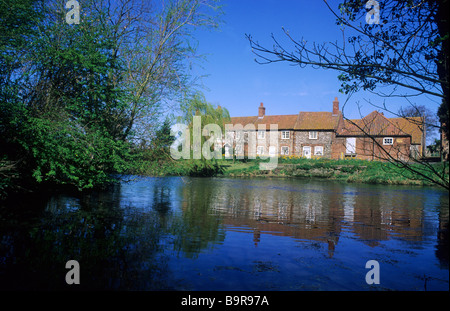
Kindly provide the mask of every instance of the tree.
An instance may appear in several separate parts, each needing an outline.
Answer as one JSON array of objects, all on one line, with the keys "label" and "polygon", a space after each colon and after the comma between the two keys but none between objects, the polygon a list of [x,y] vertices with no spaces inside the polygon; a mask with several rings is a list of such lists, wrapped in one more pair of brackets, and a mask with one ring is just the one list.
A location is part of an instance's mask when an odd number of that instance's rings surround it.
[{"label": "tree", "polygon": [[438,124],[438,119],[436,115],[428,108],[424,105],[411,105],[400,108],[397,113],[400,117],[410,120],[410,122],[415,122],[410,118],[419,117],[424,117],[424,124],[419,126],[422,126],[426,136],[427,141],[430,143],[434,142],[433,137],[437,134],[437,130],[441,128]]},{"label": "tree", "polygon": [[[99,23],[101,13],[88,9],[93,6],[93,1],[84,2],[85,13],[81,25],[68,25],[65,21],[64,1],[28,1],[29,19],[19,19],[19,23],[30,23],[30,28],[20,27],[22,33],[15,38],[26,37],[26,44],[2,45],[1,54],[3,59],[8,59],[8,53],[17,52],[19,59],[10,67],[6,61],[1,66],[13,70],[3,79],[0,106],[0,114],[2,137],[2,156],[6,156],[10,161],[21,162],[17,170],[23,180],[61,184],[68,184],[79,189],[91,188],[115,180],[110,173],[123,171],[127,164],[128,144],[114,135],[112,120],[116,112],[126,105],[121,91],[113,87],[111,81],[115,71],[120,71],[121,66],[117,59],[111,52],[113,44],[108,35],[108,26]],[[16,4],[11,2],[11,14],[21,16],[25,0]],[[6,30],[15,33],[15,24],[8,24]]]},{"label": "tree", "polygon": [[[343,33],[343,42],[319,43],[310,43],[302,38],[297,40],[287,30],[283,29],[286,36],[293,47],[291,51],[272,35],[274,43],[272,48],[266,48],[253,39],[251,35],[246,35],[257,58],[257,62],[263,64],[282,62],[294,63],[302,68],[309,66],[315,68],[332,69],[339,72],[338,78],[341,83],[340,92],[350,95],[360,90],[366,90],[382,97],[396,97],[408,99],[413,96],[424,94],[442,101],[439,114],[442,129],[448,134],[449,72],[449,48],[448,17],[449,0],[387,0],[379,3],[379,10],[383,14],[379,24],[365,22],[365,18],[368,13],[366,9],[366,1],[358,0],[345,0],[338,5],[339,13],[332,9],[326,0],[323,1],[336,17],[336,24],[340,26]],[[427,163],[422,162],[422,168],[431,171],[436,177],[436,183],[448,189],[448,176],[444,176]],[[407,170],[414,170],[413,167],[386,155],[386,159]],[[385,94],[383,86],[389,86],[390,92]],[[391,111],[384,104],[381,108]],[[373,5],[376,1],[368,1]]]},{"label": "tree", "polygon": [[189,97],[197,90],[197,77],[191,75],[190,70],[194,63],[202,57],[197,53],[195,41],[193,37],[193,30],[200,28],[210,29],[218,27],[221,12],[216,0],[168,0],[159,2],[138,0],[122,0],[114,2],[104,0],[96,2],[98,10],[106,13],[101,22],[112,25],[111,39],[116,43],[112,54],[121,56],[125,64],[125,70],[120,78],[115,81],[115,86],[127,91],[129,106],[121,111],[120,118],[123,129],[122,137],[130,139],[150,141],[158,126],[158,119],[162,112],[169,111],[174,108],[173,103],[178,103]]},{"label": "tree", "polygon": [[154,139],[152,143],[152,150],[155,158],[160,156],[169,157],[170,155],[170,151],[169,149],[175,139],[171,134],[171,124],[170,120],[167,116],[160,128],[156,131]]},{"label": "tree", "polygon": [[[192,36],[194,29],[201,27],[217,27],[220,11],[215,0],[171,0],[156,2],[137,0],[87,0],[82,3],[80,24],[70,24],[66,23],[66,0],[6,0],[0,2],[0,177],[9,180],[18,173],[22,180],[72,185],[80,189],[91,188],[116,180],[111,173],[124,172],[130,164],[130,152],[135,151],[135,142],[168,132],[166,123],[158,134],[159,118],[164,109],[190,95],[196,87],[196,79],[190,72],[190,65],[198,58]],[[2,180],[0,188],[5,188]]]},{"label": "tree", "polygon": [[[190,139],[194,153],[196,149],[200,151],[206,140],[210,140],[214,141],[218,138],[222,139],[222,137],[213,137],[218,133],[209,132],[209,135],[205,135],[205,126],[210,125],[217,126],[221,133],[224,133],[224,128],[226,123],[230,122],[230,115],[227,109],[220,106],[215,106],[212,104],[207,102],[203,94],[198,93],[193,95],[190,99],[183,103],[180,108],[182,114],[178,117],[178,121],[187,125],[189,129]],[[202,127],[197,134],[194,127],[195,121],[194,117],[199,117]],[[197,146],[193,143],[195,134],[202,138],[197,142],[201,145]],[[211,147],[215,150],[220,147],[220,155],[222,150],[222,146],[219,147],[215,142]],[[201,155],[201,159],[205,159],[203,152],[199,152]]]}]

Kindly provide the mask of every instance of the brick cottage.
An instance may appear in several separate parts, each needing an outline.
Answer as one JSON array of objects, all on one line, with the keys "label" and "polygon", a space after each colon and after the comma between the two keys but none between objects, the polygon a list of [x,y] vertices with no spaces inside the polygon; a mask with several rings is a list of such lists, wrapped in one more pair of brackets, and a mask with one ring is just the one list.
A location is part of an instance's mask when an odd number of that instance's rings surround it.
[{"label": "brick cottage", "polygon": [[[302,112],[292,115],[266,115],[266,109],[262,102],[258,108],[258,116],[232,117],[231,122],[234,128],[238,125],[244,126],[244,142],[249,140],[245,138],[248,133],[245,128],[256,128],[256,155],[301,156],[308,158],[321,158],[340,159],[348,157],[371,160],[383,160],[390,156],[403,161],[407,161],[411,158],[418,158],[424,156],[425,138],[422,118],[387,118],[380,112],[374,111],[362,119],[346,120],[339,109],[339,100],[335,98],[330,112]],[[271,124],[277,124],[278,148],[271,146],[268,135]],[[235,154],[252,155],[246,143],[243,151],[235,144]],[[266,127],[266,131],[257,130],[262,124]],[[225,146],[226,150],[232,146]]]}]

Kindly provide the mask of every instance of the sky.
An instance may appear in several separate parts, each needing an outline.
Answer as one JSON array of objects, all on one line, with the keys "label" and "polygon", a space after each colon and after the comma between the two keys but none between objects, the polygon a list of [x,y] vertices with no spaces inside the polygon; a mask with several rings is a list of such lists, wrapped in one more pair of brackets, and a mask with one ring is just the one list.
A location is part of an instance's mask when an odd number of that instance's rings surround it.
[{"label": "sky", "polygon": [[[303,68],[283,62],[262,65],[255,62],[256,55],[252,53],[250,45],[244,34],[249,34],[267,48],[272,46],[271,33],[278,39],[286,38],[282,31],[283,26],[295,38],[320,43],[342,41],[342,32],[335,22],[335,18],[322,0],[223,0],[223,22],[218,30],[210,31],[196,31],[195,36],[198,41],[198,53],[206,55],[206,61],[201,63],[202,69],[197,73],[208,76],[201,79],[205,88],[203,91],[208,102],[227,108],[231,116],[257,116],[259,103],[264,103],[267,115],[296,114],[301,111],[331,111],[333,98],[337,97],[342,105],[346,101],[347,95],[339,93],[340,83],[337,78],[339,72],[331,70]],[[388,99],[377,97],[370,93],[361,91],[351,97],[345,107],[344,115],[349,118],[359,118],[368,114],[377,108],[367,103],[368,99],[375,104],[383,104],[383,99],[396,112],[400,106],[408,105],[402,98]],[[413,103],[424,104],[433,111],[437,111],[439,104],[435,99],[425,96],[413,97]],[[337,8],[338,0],[329,0],[330,7]],[[359,111],[357,103],[363,106]],[[386,117],[393,116],[385,112]]]}]

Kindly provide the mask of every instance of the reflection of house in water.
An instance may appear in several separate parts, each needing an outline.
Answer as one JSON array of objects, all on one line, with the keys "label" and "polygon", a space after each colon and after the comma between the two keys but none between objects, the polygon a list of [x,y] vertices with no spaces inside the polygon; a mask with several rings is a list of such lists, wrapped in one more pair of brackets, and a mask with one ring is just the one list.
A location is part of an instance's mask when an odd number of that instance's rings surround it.
[{"label": "reflection of house in water", "polygon": [[215,194],[212,208],[221,214],[223,224],[227,226],[227,230],[253,232],[253,240],[256,247],[263,238],[264,234],[283,236],[289,236],[300,241],[318,241],[327,245],[329,256],[333,256],[335,248],[339,241],[339,236],[343,230],[351,232],[365,243],[371,246],[379,245],[379,241],[388,240],[394,236],[411,241],[422,240],[423,214],[423,202],[413,196],[408,196],[400,192],[391,191],[385,193],[356,191],[354,187],[340,185],[330,189],[329,183],[326,190],[309,189],[303,184],[303,188],[281,189],[271,186],[253,187],[243,189],[225,185]]}]

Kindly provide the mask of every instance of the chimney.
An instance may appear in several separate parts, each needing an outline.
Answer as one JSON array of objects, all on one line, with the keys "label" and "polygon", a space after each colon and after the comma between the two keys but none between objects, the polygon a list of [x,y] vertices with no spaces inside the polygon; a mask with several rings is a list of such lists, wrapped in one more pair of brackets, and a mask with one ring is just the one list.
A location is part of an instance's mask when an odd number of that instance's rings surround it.
[{"label": "chimney", "polygon": [[333,108],[332,115],[338,115],[339,113],[339,102],[337,97],[336,96],[333,102]]},{"label": "chimney", "polygon": [[258,112],[258,118],[262,118],[261,119],[264,117],[265,113],[265,106],[264,108],[263,103],[260,103],[260,106]]}]

